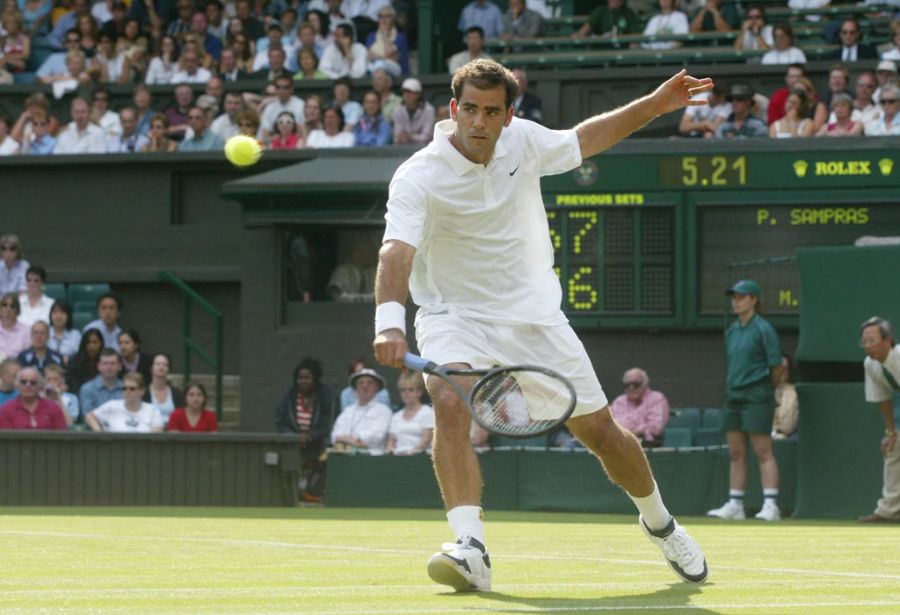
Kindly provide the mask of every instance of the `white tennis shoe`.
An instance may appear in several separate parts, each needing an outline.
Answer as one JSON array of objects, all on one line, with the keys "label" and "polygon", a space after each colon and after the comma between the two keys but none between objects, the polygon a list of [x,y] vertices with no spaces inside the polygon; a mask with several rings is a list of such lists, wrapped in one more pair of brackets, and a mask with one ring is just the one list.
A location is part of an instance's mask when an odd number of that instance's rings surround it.
[{"label": "white tennis shoe", "polygon": [[729,499],[724,505],[718,508],[708,511],[707,516],[723,519],[736,520],[744,520],[746,516],[743,506],[741,503]]},{"label": "white tennis shoe", "polygon": [[696,541],[672,518],[669,524],[663,529],[656,531],[650,530],[647,526],[642,517],[638,519],[642,529],[649,539],[661,549],[667,562],[672,569],[682,580],[693,583],[702,583],[708,578],[708,567],[702,551]]},{"label": "white tennis shoe", "polygon": [[755,516],[756,519],[771,522],[780,521],[781,518],[779,509],[776,503],[772,500],[766,499],[762,508]]},{"label": "white tennis shoe", "polygon": [[460,539],[455,543],[444,543],[442,547],[443,551],[436,553],[429,558],[427,568],[429,577],[437,583],[450,586],[458,592],[471,591],[491,591],[491,566],[489,556],[484,545],[476,539],[467,536]]}]

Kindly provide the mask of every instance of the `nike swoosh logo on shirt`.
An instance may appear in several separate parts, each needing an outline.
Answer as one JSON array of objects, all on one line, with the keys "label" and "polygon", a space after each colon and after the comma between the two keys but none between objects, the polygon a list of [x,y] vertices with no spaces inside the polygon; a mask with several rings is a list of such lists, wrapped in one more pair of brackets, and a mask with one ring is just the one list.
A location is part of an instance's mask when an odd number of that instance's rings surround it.
[{"label": "nike swoosh logo on shirt", "polygon": [[513,171],[509,172],[509,176],[514,176],[515,174],[518,170],[520,165],[517,165],[517,166]]}]

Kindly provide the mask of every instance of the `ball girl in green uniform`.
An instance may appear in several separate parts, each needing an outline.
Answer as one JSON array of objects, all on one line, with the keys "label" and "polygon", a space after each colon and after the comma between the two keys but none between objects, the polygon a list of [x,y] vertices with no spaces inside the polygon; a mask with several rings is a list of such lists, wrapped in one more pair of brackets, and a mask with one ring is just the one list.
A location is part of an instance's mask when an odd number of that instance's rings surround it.
[{"label": "ball girl in green uniform", "polygon": [[764,496],[764,506],[755,518],[767,521],[778,521],[780,517],[777,501],[779,477],[777,463],[773,453],[771,433],[775,409],[774,390],[780,376],[782,353],[777,333],[770,323],[761,316],[763,312],[759,286],[751,280],[741,280],[727,291],[736,320],[726,331],[727,374],[722,429],[725,433],[730,452],[730,498],[722,507],[708,511],[708,516],[726,519],[745,519],[744,498],[747,480],[747,449],[749,440],[758,461]]}]

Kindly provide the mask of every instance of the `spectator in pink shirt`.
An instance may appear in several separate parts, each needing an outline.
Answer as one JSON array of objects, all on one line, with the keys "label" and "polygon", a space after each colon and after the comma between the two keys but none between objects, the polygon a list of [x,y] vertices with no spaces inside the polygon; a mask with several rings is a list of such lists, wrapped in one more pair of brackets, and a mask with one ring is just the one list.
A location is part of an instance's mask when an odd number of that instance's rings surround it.
[{"label": "spectator in pink shirt", "polygon": [[18,293],[10,292],[3,294],[0,298],[0,355],[14,358],[31,345],[30,327],[17,321],[21,311]]},{"label": "spectator in pink shirt", "polygon": [[640,368],[633,368],[626,371],[623,377],[625,393],[617,397],[611,405],[611,412],[618,423],[641,440],[643,446],[649,447],[661,445],[664,428],[669,419],[669,404],[665,396],[660,392],[650,389],[648,374]]},{"label": "spectator in pink shirt", "polygon": [[43,379],[37,369],[33,367],[24,367],[19,372],[17,379],[18,397],[7,402],[0,406],[0,429],[15,430],[27,429],[32,430],[68,430],[68,425],[60,407],[53,401],[40,397],[39,393],[43,387]]}]

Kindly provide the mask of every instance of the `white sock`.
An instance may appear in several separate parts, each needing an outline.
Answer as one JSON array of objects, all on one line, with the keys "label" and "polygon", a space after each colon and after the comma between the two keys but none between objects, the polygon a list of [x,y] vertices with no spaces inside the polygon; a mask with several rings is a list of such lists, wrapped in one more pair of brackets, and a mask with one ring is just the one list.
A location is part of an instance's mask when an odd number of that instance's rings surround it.
[{"label": "white sock", "polygon": [[447,512],[447,517],[457,539],[461,538],[465,536],[470,536],[485,544],[484,531],[484,526],[482,518],[482,508],[479,506],[457,506]]},{"label": "white sock", "polygon": [[651,494],[643,497],[638,497],[628,494],[638,509],[644,521],[649,529],[655,531],[665,528],[672,521],[672,516],[668,511],[665,506],[660,495],[657,485],[654,480],[654,488]]},{"label": "white sock", "polygon": [[779,491],[777,488],[765,488],[763,491],[764,499],[764,503],[767,504],[771,501],[771,505],[777,506],[777,499]]},{"label": "white sock", "polygon": [[731,489],[729,493],[730,501],[739,505],[743,506],[743,502],[745,493],[743,490]]}]

